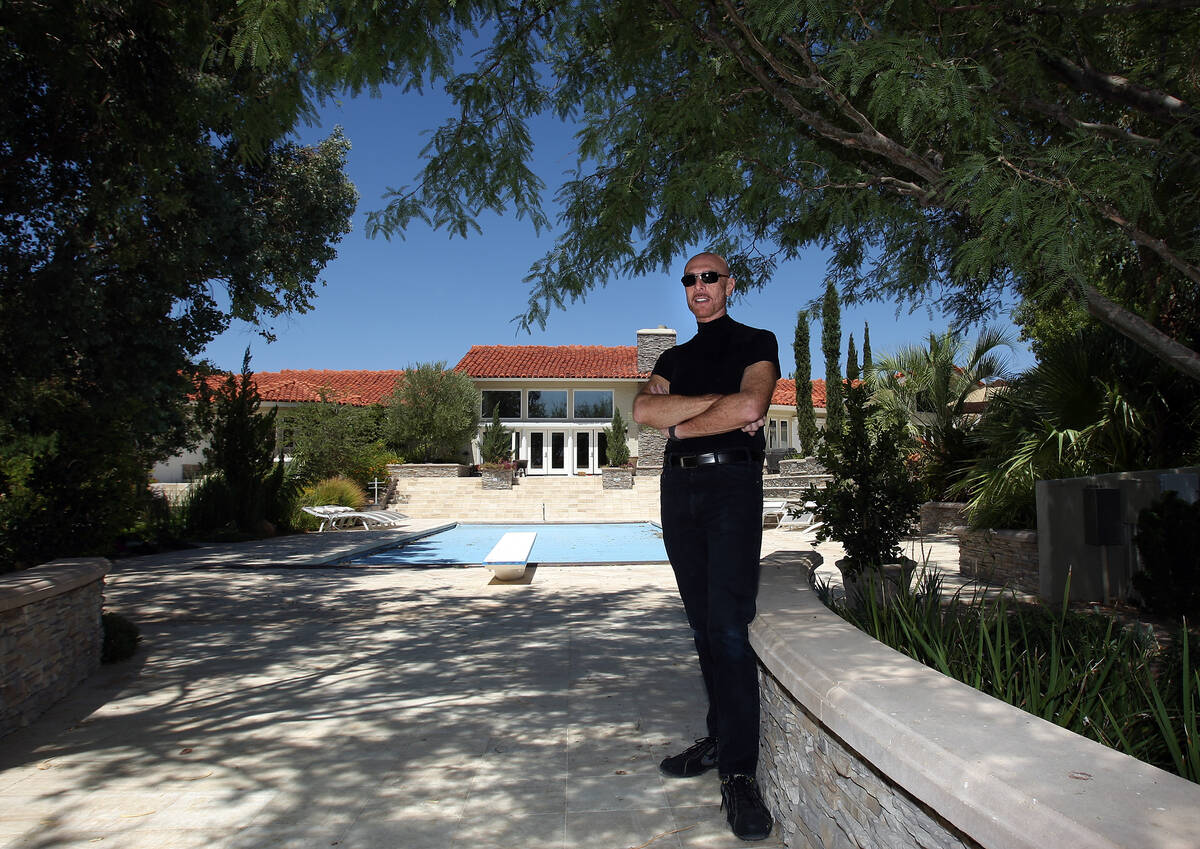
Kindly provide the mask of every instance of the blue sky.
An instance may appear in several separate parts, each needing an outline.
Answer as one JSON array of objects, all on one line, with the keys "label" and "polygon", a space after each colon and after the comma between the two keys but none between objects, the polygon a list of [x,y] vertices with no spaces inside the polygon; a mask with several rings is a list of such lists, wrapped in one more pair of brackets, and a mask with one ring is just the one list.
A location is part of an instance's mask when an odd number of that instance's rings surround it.
[{"label": "blue sky", "polygon": [[[313,311],[275,322],[277,341],[268,344],[251,326],[236,324],[210,344],[204,353],[218,368],[237,370],[249,345],[255,372],[288,369],[401,369],[418,362],[444,361],[452,367],[473,344],[518,345],[634,345],[637,329],[662,325],[678,330],[681,341],[691,337],[695,327],[678,280],[688,256],[681,255],[669,273],[612,281],[549,319],[546,329],[522,333],[510,319],[523,311],[528,298],[527,271],[552,245],[555,232],[535,233],[529,222],[492,214],[480,220],[483,231],[464,240],[416,223],[403,239],[367,239],[363,226],[367,212],[383,207],[385,190],[413,183],[428,136],[454,108],[440,92],[415,93],[390,90],[377,99],[365,95],[329,103],[320,111],[320,125],[301,129],[300,140],[312,144],[340,124],[352,145],[347,170],[360,195],[353,229],[338,246],[338,256],[325,269]],[[815,248],[799,260],[781,265],[771,283],[731,306],[730,315],[745,323],[772,330],[779,338],[782,373],[789,378],[794,368],[792,345],[797,312],[822,291],[826,257]],[[872,348],[876,354],[919,342],[931,331],[945,331],[947,318],[923,308],[913,313],[890,302],[842,307],[843,337],[852,333],[861,353],[863,321],[869,323]],[[547,202],[576,161],[570,129],[548,118],[535,126],[536,170],[546,184]],[[812,377],[824,376],[819,325],[812,326]],[[1022,347],[1013,358],[1016,368],[1032,366],[1032,356]]]}]

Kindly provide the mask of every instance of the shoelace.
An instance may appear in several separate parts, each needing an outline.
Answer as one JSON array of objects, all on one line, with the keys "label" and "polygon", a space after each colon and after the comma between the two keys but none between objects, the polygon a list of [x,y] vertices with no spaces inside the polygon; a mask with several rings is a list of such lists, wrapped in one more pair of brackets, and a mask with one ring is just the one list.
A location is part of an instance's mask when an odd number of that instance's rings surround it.
[{"label": "shoelace", "polygon": [[705,752],[710,749],[715,749],[715,741],[709,736],[704,738],[697,738],[694,744],[681,753],[681,757],[688,758],[701,756]]},{"label": "shoelace", "polygon": [[755,780],[748,776],[736,775],[723,782],[722,807],[726,807],[735,814],[742,807],[746,806],[757,807],[762,805]]}]

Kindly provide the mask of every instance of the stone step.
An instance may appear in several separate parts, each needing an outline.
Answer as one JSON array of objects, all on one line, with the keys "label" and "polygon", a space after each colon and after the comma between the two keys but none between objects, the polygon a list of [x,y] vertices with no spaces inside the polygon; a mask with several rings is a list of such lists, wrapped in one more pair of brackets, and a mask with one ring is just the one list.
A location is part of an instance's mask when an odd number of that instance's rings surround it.
[{"label": "stone step", "polygon": [[439,518],[466,521],[558,522],[569,521],[659,521],[659,480],[657,475],[634,475],[634,488],[627,490],[604,490],[600,476],[549,477],[521,477],[511,490],[483,490],[481,478],[411,478],[398,480],[390,507],[415,518]]}]

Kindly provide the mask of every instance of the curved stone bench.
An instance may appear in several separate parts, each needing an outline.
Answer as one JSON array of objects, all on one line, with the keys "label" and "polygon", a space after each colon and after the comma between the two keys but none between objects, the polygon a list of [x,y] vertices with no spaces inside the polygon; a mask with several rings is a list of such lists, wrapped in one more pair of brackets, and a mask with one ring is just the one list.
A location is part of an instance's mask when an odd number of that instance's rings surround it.
[{"label": "curved stone bench", "polygon": [[28,724],[99,667],[102,641],[101,611],[103,579],[111,564],[104,558],[76,558],[51,562],[23,571],[0,575],[0,736]]},{"label": "curved stone bench", "polygon": [[778,554],[764,561],[758,615],[750,630],[759,659],[763,709],[763,735],[759,776],[788,846],[957,847],[1125,847],[1129,849],[1193,849],[1200,845],[1200,787],[1000,702],[912,660],[870,638],[827,609],[807,586],[805,566]]}]

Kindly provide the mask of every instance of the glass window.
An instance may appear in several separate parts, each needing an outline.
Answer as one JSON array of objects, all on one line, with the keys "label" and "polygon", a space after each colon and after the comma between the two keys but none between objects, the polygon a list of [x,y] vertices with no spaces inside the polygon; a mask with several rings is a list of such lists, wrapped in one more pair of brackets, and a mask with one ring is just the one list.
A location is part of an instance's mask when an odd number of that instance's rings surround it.
[{"label": "glass window", "polygon": [[499,405],[501,418],[514,419],[519,419],[521,414],[521,390],[483,390],[482,395],[482,415],[484,419],[490,420],[493,416],[495,407]]},{"label": "glass window", "polygon": [[530,390],[528,394],[528,415],[530,419],[567,419],[567,390],[558,390],[546,391]]},{"label": "glass window", "polygon": [[574,419],[594,419],[611,420],[613,415],[613,392],[609,390],[575,390],[573,394],[574,400]]},{"label": "glass window", "polygon": [[768,428],[768,447],[773,449],[777,447],[777,420],[770,420]]},{"label": "glass window", "polygon": [[544,463],[544,434],[538,430],[530,434],[530,469],[539,470],[543,469]]},{"label": "glass window", "polygon": [[790,446],[789,439],[789,429],[787,420],[780,420],[780,445],[785,448]]},{"label": "glass window", "polygon": [[589,433],[585,431],[576,434],[576,470],[581,471],[586,471],[590,469],[589,454]]}]

